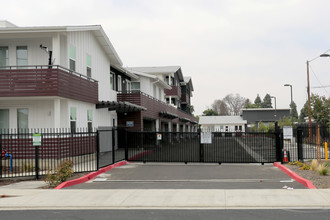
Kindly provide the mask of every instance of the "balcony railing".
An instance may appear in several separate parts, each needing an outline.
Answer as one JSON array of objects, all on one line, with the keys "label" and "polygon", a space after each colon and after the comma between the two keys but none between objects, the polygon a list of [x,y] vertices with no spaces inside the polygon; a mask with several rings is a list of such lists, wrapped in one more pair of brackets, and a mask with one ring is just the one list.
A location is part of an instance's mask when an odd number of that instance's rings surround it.
[{"label": "balcony railing", "polygon": [[147,111],[143,111],[143,114],[148,117],[152,117],[153,118],[158,117],[160,112],[167,112],[171,114],[176,115],[180,118],[185,119],[189,119],[190,122],[197,123],[197,121],[195,117],[190,114],[186,112],[169,105],[164,102],[153,97],[145,93],[139,91],[139,92],[135,91],[135,92],[122,93],[118,93],[117,98],[118,101],[125,101],[138,105],[142,106],[147,108]]},{"label": "balcony railing", "polygon": [[178,86],[172,86],[172,88],[170,89],[165,89],[165,95],[168,96],[176,96],[181,97],[181,88]]},{"label": "balcony railing", "polygon": [[8,66],[4,67],[0,67],[0,97],[16,97],[39,96],[57,96],[93,103],[98,103],[98,82],[95,80],[84,75],[72,71],[60,66]]}]

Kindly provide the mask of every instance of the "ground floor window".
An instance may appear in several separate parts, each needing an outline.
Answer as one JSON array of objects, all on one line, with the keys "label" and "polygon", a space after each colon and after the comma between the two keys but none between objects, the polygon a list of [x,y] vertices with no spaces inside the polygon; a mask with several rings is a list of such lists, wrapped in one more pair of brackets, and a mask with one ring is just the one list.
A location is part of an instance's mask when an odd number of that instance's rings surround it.
[{"label": "ground floor window", "polygon": [[28,114],[29,112],[27,108],[19,108],[21,109],[17,109],[17,127],[19,132],[23,132],[27,131],[28,127]]},{"label": "ground floor window", "polygon": [[9,129],[9,109],[0,109],[0,131],[3,130]]},{"label": "ground floor window", "polygon": [[92,124],[93,118],[93,114],[92,110],[87,110],[87,118],[88,128],[88,132],[93,132],[93,128]]},{"label": "ground floor window", "polygon": [[76,113],[76,109],[75,107],[71,107],[70,110],[70,125],[71,133],[76,133],[76,122],[77,118]]}]

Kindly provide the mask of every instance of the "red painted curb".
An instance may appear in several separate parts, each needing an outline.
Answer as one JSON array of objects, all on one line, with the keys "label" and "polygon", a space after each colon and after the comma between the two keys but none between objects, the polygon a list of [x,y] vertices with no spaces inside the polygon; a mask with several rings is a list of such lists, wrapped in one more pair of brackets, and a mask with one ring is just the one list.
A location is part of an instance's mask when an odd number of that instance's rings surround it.
[{"label": "red painted curb", "polygon": [[55,188],[53,189],[60,189],[74,185],[80,184],[88,181],[94,178],[102,173],[106,172],[114,168],[122,166],[128,164],[128,162],[126,161],[123,161],[116,163],[112,165],[102,168],[95,172],[90,173],[82,177],[72,180],[64,182],[59,185]]},{"label": "red painted curb", "polygon": [[289,176],[298,182],[302,184],[308,188],[311,189],[316,189],[316,188],[311,181],[305,179],[301,177],[297,174],[292,171],[286,167],[282,165],[278,162],[274,162],[274,166],[278,167],[280,169],[284,172]]},{"label": "red painted curb", "polygon": [[145,151],[134,156],[128,159],[129,161],[133,160],[136,160],[145,155],[151,154],[153,151],[151,150],[147,150],[149,151]]}]

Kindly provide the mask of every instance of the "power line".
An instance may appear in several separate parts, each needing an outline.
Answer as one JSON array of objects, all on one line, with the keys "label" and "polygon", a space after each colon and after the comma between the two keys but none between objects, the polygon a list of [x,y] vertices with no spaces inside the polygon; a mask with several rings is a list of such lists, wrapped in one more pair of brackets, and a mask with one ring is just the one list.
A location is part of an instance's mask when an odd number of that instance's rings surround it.
[{"label": "power line", "polygon": [[318,82],[321,86],[320,87],[324,89],[327,94],[329,95],[328,91],[324,88],[326,87],[322,85],[322,84],[316,75],[311,65],[309,65],[309,66],[311,70]]}]

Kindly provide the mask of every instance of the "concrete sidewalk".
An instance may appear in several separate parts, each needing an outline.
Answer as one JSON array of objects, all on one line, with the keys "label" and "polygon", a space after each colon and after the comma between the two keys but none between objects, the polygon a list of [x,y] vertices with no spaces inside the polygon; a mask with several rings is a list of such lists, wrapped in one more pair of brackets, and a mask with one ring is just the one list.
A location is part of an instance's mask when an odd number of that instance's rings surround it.
[{"label": "concrete sidewalk", "polygon": [[300,189],[288,190],[284,189],[244,190],[213,190],[204,189],[200,190],[168,189],[154,189],[150,190],[146,189],[112,190],[53,190],[31,189],[0,189],[0,210],[31,209],[321,209],[330,209],[330,189]]}]

